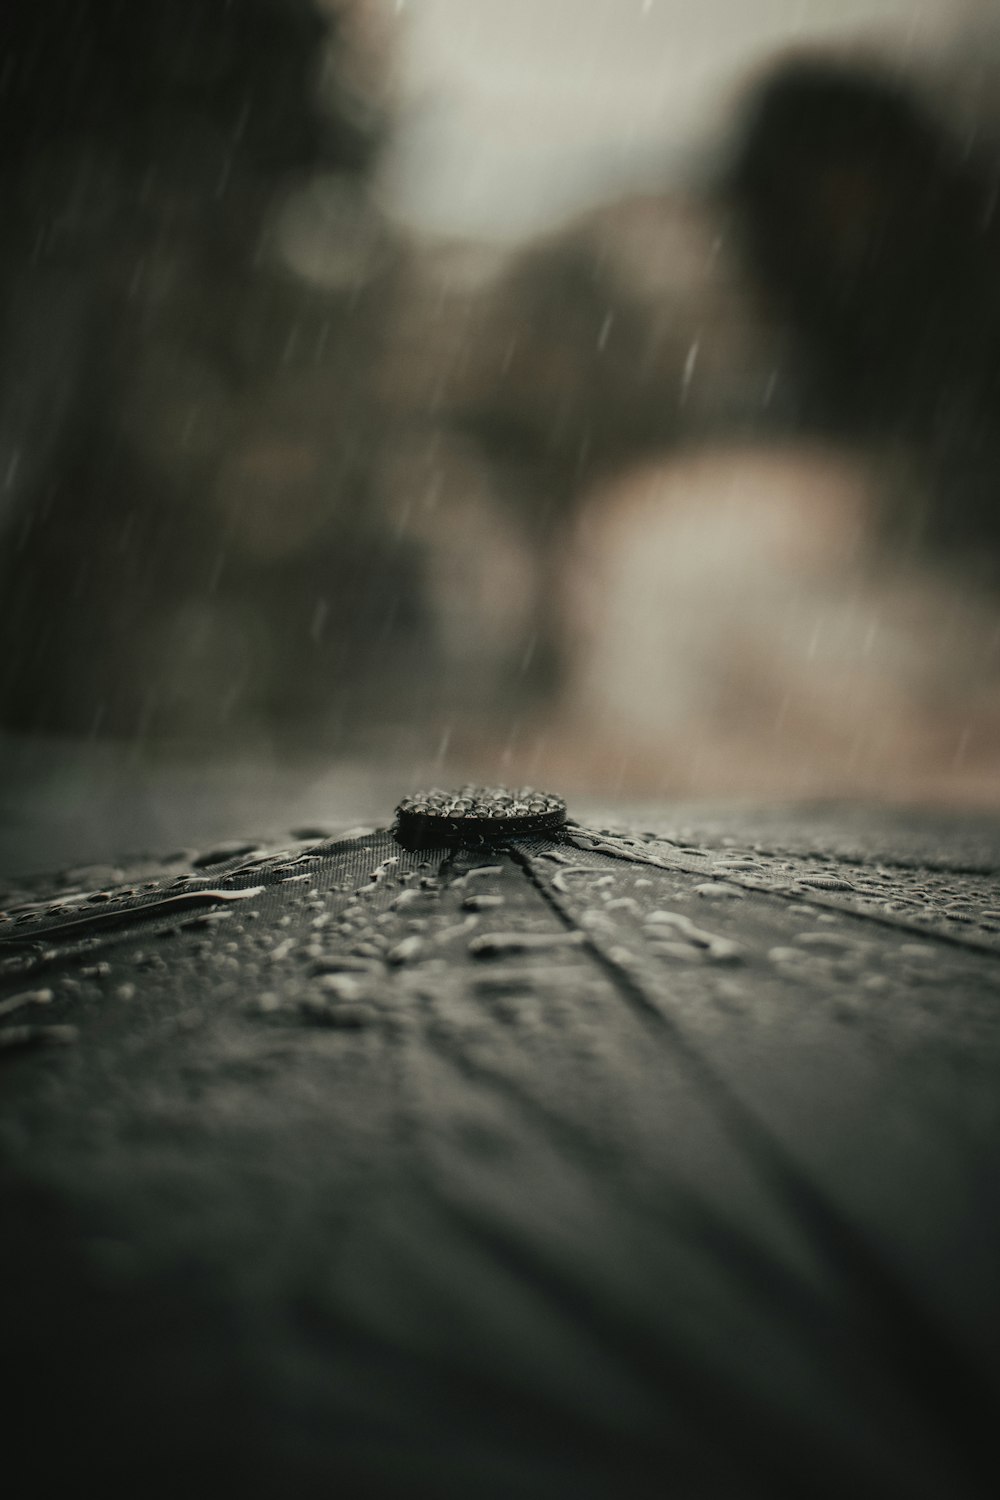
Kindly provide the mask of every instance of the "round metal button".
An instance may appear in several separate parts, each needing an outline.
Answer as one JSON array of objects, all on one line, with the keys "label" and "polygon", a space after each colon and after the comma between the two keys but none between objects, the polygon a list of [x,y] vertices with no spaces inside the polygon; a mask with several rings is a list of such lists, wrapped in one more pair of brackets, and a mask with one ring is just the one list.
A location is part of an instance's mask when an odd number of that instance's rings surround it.
[{"label": "round metal button", "polygon": [[396,809],[395,837],[407,847],[418,848],[458,842],[473,843],[521,835],[538,834],[560,829],[566,821],[567,809],[561,798],[529,788],[511,789],[500,787],[466,786],[451,792],[435,789],[405,798]]}]

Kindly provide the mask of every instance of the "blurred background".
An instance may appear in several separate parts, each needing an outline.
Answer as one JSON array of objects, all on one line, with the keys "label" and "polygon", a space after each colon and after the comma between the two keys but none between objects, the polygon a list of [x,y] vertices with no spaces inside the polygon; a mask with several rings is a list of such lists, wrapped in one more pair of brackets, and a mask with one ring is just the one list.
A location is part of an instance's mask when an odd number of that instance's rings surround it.
[{"label": "blurred background", "polygon": [[387,816],[382,789],[461,778],[534,782],[601,799],[860,798],[977,808],[1000,804],[1000,32],[988,5],[942,0],[415,0],[4,0],[0,44],[0,857],[23,863],[40,822],[127,847],[181,824],[141,817],[169,783],[174,806],[314,786],[313,808]]}]

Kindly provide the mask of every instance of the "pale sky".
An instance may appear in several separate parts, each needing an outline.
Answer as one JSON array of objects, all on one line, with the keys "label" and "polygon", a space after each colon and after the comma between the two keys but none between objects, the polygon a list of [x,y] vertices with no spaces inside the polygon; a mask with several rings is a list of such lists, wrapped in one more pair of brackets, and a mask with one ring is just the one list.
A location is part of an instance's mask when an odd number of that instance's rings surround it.
[{"label": "pale sky", "polygon": [[507,238],[541,231],[588,202],[634,187],[651,186],[707,141],[739,79],[772,52],[800,43],[866,37],[901,58],[939,45],[974,0],[381,0],[398,18],[404,111],[402,127],[381,179],[381,195],[390,213],[424,232]]}]

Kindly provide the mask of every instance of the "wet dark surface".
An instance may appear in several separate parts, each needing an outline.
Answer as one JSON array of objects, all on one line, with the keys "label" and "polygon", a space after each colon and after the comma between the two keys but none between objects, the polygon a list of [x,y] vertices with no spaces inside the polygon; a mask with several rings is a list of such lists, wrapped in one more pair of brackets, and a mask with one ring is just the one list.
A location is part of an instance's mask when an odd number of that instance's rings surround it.
[{"label": "wet dark surface", "polygon": [[387,833],[266,849],[230,844],[122,868],[84,888],[56,878],[19,891],[0,927],[0,1066],[7,1360],[16,1377],[13,1448],[25,1438],[39,1492],[74,1474],[121,1492],[220,1494],[624,1495],[691,1495],[992,1494],[997,1316],[1000,843],[989,831],[913,825],[907,838],[860,816],[809,820],[762,813],[743,839],[714,825],[624,838],[605,822],[482,848],[406,851]]}]

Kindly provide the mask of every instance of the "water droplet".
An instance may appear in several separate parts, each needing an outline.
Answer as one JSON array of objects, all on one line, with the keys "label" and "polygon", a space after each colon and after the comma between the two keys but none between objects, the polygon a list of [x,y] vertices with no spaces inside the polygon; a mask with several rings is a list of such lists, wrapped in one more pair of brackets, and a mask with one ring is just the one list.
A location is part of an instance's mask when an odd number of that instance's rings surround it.
[{"label": "water droplet", "polygon": [[531,952],[560,947],[578,946],[587,940],[583,932],[531,933],[503,932],[479,935],[469,943],[469,952],[476,958],[487,958],[519,952]]},{"label": "water droplet", "polygon": [[679,941],[657,941],[650,944],[650,950],[659,957],[667,957],[688,962],[700,962],[704,959],[706,950],[697,947],[693,944]]},{"label": "water droplet", "polygon": [[639,961],[636,954],[620,945],[616,945],[609,948],[608,955],[612,962],[627,969],[636,966]]},{"label": "water droplet", "polygon": [[43,1005],[51,1003],[54,997],[52,989],[35,989],[12,996],[0,1003],[0,1017],[9,1015],[21,1008],[30,1005]]},{"label": "water droplet", "polygon": [[741,946],[730,939],[710,933],[698,927],[685,914],[658,910],[649,914],[643,921],[647,929],[655,929],[647,936],[659,938],[661,934],[655,931],[659,927],[672,928],[686,941],[703,950],[711,960],[718,962],[739,962],[743,956]]},{"label": "water droplet", "polygon": [[810,961],[808,955],[802,953],[799,949],[788,946],[775,946],[769,950],[767,956],[770,961],[778,965],[788,965],[797,966],[808,965]]},{"label": "water droplet", "polygon": [[282,998],[273,992],[263,992],[247,1003],[245,1010],[248,1015],[272,1015],[284,1008]]},{"label": "water droplet", "polygon": [[309,997],[302,1000],[299,1005],[300,1014],[306,1019],[314,1023],[336,1029],[363,1029],[377,1021],[377,1013],[372,1006],[362,1003],[337,1003],[333,1004],[315,997]]},{"label": "water droplet", "polygon": [[414,934],[404,939],[389,950],[386,956],[389,962],[395,965],[401,965],[416,961],[423,956],[425,949],[425,941],[421,936]]},{"label": "water droplet", "polygon": [[862,940],[842,933],[826,931],[804,932],[795,936],[794,942],[805,947],[826,950],[837,953],[844,952],[862,952],[870,948],[871,944]]},{"label": "water droplet", "polygon": [[361,981],[353,974],[328,972],[320,975],[316,980],[317,986],[326,997],[331,997],[341,1001],[352,1002],[361,999],[364,993],[364,987]]},{"label": "water droplet", "polygon": [[312,970],[313,974],[349,973],[366,974],[378,973],[381,964],[374,960],[347,954],[315,955]]},{"label": "water droplet", "polygon": [[797,882],[799,888],[836,892],[851,892],[854,888],[850,882],[840,877],[815,875],[817,876],[803,877]]},{"label": "water droplet", "polygon": [[[557,871],[551,882],[553,888],[565,894],[569,894],[569,888],[566,883],[568,877],[581,875],[596,876],[599,871],[592,866],[572,865],[567,865]],[[601,883],[606,883],[611,877],[601,877]],[[554,858],[553,854],[547,854],[545,858]]]},{"label": "water droplet", "polygon": [[745,899],[745,892],[738,887],[719,882],[708,882],[694,886],[694,892],[703,898],[711,901],[720,902],[739,900]]},{"label": "water droplet", "polygon": [[940,955],[937,949],[925,944],[905,943],[898,948],[899,956],[909,962],[936,964],[939,960]]}]

